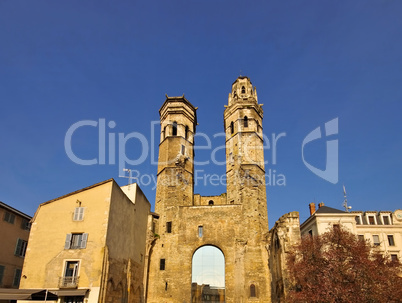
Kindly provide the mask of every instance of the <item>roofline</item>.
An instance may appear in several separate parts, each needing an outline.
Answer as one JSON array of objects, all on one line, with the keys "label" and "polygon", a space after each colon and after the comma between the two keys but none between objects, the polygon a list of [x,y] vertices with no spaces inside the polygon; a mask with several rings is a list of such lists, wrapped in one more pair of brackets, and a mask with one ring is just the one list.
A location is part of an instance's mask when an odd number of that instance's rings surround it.
[{"label": "roofline", "polygon": [[232,85],[236,83],[238,79],[245,79],[245,78],[249,80],[251,84],[251,81],[249,77],[247,76],[238,76],[234,82],[233,81]]},{"label": "roofline", "polygon": [[348,216],[353,215],[354,218],[355,214],[346,212],[344,213],[317,213],[315,212],[301,224],[300,223],[300,228],[309,222],[313,220],[314,217],[321,216],[325,217],[342,216]]},{"label": "roofline", "polygon": [[42,206],[49,204],[56,201],[70,196],[93,188],[110,182],[113,182],[118,185],[116,181],[112,178],[107,180],[106,180],[87,187],[81,189],[67,194],[51,200],[44,202],[40,204],[39,205],[34,215],[31,220],[31,222],[35,221],[37,214]]},{"label": "roofline", "polygon": [[4,207],[4,208],[17,214],[29,220],[31,220],[32,217],[12,207],[8,205],[3,202],[0,201],[0,207]]},{"label": "roofline", "polygon": [[196,112],[197,108],[192,105],[191,102],[190,102],[185,98],[184,94],[181,96],[175,96],[169,97],[166,93],[166,98],[164,102],[161,107],[160,106],[159,113],[160,113],[162,109],[168,101],[174,100],[181,101],[187,104]]}]

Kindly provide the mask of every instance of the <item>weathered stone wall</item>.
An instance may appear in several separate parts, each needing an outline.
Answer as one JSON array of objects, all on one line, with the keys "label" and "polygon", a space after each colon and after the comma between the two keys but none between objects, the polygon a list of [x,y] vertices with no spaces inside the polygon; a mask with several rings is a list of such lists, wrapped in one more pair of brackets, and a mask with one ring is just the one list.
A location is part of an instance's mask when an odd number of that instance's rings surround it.
[{"label": "weathered stone wall", "polygon": [[[269,286],[267,282],[268,275],[268,254],[266,248],[267,243],[255,229],[252,234],[245,224],[244,209],[243,205],[217,205],[207,206],[173,207],[166,210],[166,219],[161,221],[172,221],[172,233],[166,233],[166,226],[159,227],[163,231],[155,244],[155,248],[151,256],[150,274],[149,278],[150,284],[148,288],[148,302],[179,302],[191,302],[191,281],[192,259],[194,252],[199,248],[205,245],[213,245],[220,249],[225,257],[226,302],[268,302]],[[255,298],[249,298],[249,288],[251,284],[255,285],[258,291],[259,297]],[[165,270],[159,270],[160,259],[165,259]],[[198,229],[199,225],[203,227],[203,236],[199,238]]]},{"label": "weathered stone wall", "polygon": [[[174,121],[195,131],[196,116],[194,107],[190,106],[188,101],[181,97],[167,98],[160,111],[161,119],[161,142],[159,149],[158,181],[156,195],[155,211],[160,216],[157,225],[158,235],[150,236],[149,261],[147,295],[147,302],[191,302],[191,280],[192,258],[195,251],[205,245],[213,245],[220,249],[225,257],[225,302],[270,302],[270,278],[268,266],[268,227],[262,133],[262,107],[257,102],[257,95],[248,78],[239,76],[232,88],[232,94],[229,98],[229,105],[225,111],[225,129],[228,135],[226,139],[227,173],[227,193],[219,196],[205,197],[193,194],[193,162],[192,141],[183,136],[182,129],[173,137],[169,122]],[[256,290],[256,296],[251,297],[250,288],[251,284]],[[198,232],[200,225],[204,229],[201,237]],[[183,148],[190,153],[183,155]],[[161,259],[165,267],[161,269]]]},{"label": "weathered stone wall", "polygon": [[269,237],[269,266],[271,274],[271,283],[272,303],[286,302],[286,295],[288,291],[287,277],[288,279],[286,260],[287,256],[293,245],[297,244],[300,240],[300,229],[299,212],[292,212],[282,216],[275,224],[273,228],[270,230]]}]

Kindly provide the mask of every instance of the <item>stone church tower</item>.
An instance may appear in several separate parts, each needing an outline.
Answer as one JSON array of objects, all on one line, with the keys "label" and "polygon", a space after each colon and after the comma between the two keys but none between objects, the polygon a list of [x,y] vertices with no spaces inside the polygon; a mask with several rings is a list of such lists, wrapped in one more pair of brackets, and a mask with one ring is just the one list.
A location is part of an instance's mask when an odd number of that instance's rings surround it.
[{"label": "stone church tower", "polygon": [[[218,302],[271,302],[270,279],[268,264],[268,226],[262,131],[263,110],[257,99],[257,92],[247,77],[240,77],[233,83],[228,103],[224,112],[224,124],[226,135],[226,162],[227,192],[217,196],[206,196],[194,195],[194,136],[197,123],[196,108],[184,97],[167,97],[160,110],[161,130],[161,138],[159,150],[155,213],[150,223],[149,252],[147,258],[146,274],[147,278],[145,294],[147,302],[195,302],[213,301]],[[214,278],[212,273],[202,273],[202,266],[195,264],[196,254],[206,247],[214,249],[222,255],[222,278],[216,285],[196,280],[194,276],[198,274]],[[211,260],[204,257],[204,264]]]}]

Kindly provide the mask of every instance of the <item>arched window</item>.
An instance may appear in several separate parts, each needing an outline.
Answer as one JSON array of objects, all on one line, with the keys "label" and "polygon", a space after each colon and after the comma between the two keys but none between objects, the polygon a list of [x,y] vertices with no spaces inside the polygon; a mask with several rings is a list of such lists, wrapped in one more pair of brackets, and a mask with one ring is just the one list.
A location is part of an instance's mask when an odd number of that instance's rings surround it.
[{"label": "arched window", "polygon": [[208,204],[209,205],[214,205],[214,201],[212,200],[210,200]]},{"label": "arched window", "polygon": [[244,127],[248,127],[248,117],[246,116],[244,116]]},{"label": "arched window", "polygon": [[242,85],[241,93],[244,94],[246,93],[245,87],[243,86]]},{"label": "arched window", "polygon": [[173,123],[172,136],[177,136],[177,122],[176,121],[174,122]]},{"label": "arched window", "polygon": [[185,139],[188,139],[188,136],[189,128],[186,124],[185,131]]},{"label": "arched window", "polygon": [[250,287],[250,297],[256,297],[256,288],[254,284],[251,284]]},{"label": "arched window", "polygon": [[232,135],[234,132],[234,125],[233,120],[230,125],[230,130]]}]

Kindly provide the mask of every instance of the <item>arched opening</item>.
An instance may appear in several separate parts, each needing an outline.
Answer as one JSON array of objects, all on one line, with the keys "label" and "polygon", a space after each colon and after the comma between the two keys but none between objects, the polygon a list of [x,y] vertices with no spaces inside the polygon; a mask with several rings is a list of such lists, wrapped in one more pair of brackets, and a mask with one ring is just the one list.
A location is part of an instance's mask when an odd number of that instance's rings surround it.
[{"label": "arched opening", "polygon": [[245,87],[243,86],[242,85],[241,93],[244,94],[246,93]]},{"label": "arched opening", "polygon": [[173,123],[172,136],[177,136],[177,122],[176,121],[174,122]]},{"label": "arched opening", "polygon": [[254,284],[251,284],[250,287],[250,297],[256,297],[256,288]]},{"label": "arched opening", "polygon": [[248,117],[246,116],[244,116],[244,121],[243,119],[244,125],[244,127],[248,127]]},{"label": "arched opening", "polygon": [[206,245],[197,249],[192,258],[192,286],[191,290],[192,294],[192,303],[205,302],[225,302],[225,259],[221,250],[214,246],[210,245]]},{"label": "arched opening", "polygon": [[212,200],[211,199],[208,203],[208,205],[214,205],[214,201]]},{"label": "arched opening", "polygon": [[233,120],[230,125],[230,130],[232,135],[234,132],[234,125]]}]

